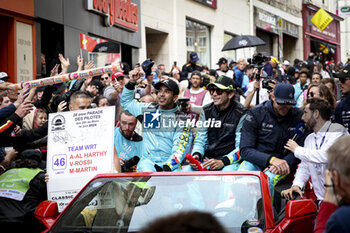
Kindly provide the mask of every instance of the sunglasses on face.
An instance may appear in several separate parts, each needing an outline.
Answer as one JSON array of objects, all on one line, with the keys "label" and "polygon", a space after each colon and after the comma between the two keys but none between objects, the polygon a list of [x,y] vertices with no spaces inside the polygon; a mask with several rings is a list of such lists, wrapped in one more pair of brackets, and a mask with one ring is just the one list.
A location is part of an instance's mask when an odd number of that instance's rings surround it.
[{"label": "sunglasses on face", "polygon": [[225,91],[217,88],[210,88],[209,91],[211,95],[213,95],[215,91],[217,95],[223,95],[221,94]]},{"label": "sunglasses on face", "polygon": [[108,80],[109,77],[103,77],[105,78],[101,77],[102,82],[104,80]]}]

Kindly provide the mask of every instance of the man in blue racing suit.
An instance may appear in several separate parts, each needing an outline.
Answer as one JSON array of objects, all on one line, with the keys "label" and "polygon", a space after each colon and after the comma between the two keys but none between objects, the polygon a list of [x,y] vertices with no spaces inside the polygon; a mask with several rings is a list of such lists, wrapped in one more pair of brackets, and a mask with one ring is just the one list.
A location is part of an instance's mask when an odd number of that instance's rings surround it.
[{"label": "man in blue racing suit", "polygon": [[[295,170],[300,161],[296,158],[292,152],[283,149],[289,139],[293,138],[294,133],[296,126],[300,123],[303,112],[301,109],[292,106],[296,104],[294,97],[294,89],[292,85],[287,83],[281,83],[276,85],[271,99],[249,110],[243,124],[241,135],[240,148],[240,155],[244,160],[238,170],[260,171],[264,171],[269,178],[269,184],[272,200],[274,197],[274,188],[276,184],[285,178],[290,172]],[[299,145],[303,145],[305,137],[304,135],[297,138],[296,140]]]},{"label": "man in blue racing suit", "polygon": [[188,142],[192,134],[191,127],[186,127],[186,122],[184,118],[184,113],[180,112],[175,102],[179,94],[179,88],[176,82],[170,79],[163,80],[155,85],[159,104],[151,103],[140,103],[134,99],[134,89],[140,74],[133,70],[130,74],[130,81],[126,84],[121,96],[121,104],[124,109],[136,117],[142,115],[143,117],[143,152],[137,167],[137,172],[153,172],[162,170],[169,171],[177,171],[181,170],[181,163],[185,156],[185,151],[188,145]]}]

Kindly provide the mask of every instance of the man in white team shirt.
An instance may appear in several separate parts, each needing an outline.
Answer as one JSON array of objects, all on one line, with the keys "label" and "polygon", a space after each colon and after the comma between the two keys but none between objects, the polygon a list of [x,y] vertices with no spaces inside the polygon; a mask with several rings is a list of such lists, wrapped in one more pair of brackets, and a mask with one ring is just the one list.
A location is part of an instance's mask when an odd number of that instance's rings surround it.
[{"label": "man in white team shirt", "polygon": [[289,189],[282,191],[281,195],[288,199],[293,199],[293,192],[298,193],[302,198],[302,189],[311,176],[314,191],[318,201],[322,201],[325,193],[325,178],[324,174],[328,161],[326,152],[335,142],[338,139],[342,136],[348,135],[347,130],[341,125],[337,123],[331,123],[329,119],[330,119],[332,107],[328,102],[322,99],[311,98],[307,100],[302,118],[306,125],[306,128],[313,131],[313,133],[309,134],[305,140],[304,147],[299,146],[295,141],[289,140],[285,148],[293,152],[295,157],[301,160],[296,172],[292,187]]}]

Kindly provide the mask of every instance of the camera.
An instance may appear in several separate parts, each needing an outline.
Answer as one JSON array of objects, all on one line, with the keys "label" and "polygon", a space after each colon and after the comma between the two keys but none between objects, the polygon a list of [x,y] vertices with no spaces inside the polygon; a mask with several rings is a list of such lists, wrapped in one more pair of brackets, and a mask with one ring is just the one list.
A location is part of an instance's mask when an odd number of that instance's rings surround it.
[{"label": "camera", "polygon": [[137,156],[133,156],[133,157],[125,161],[124,165],[121,166],[122,170],[122,172],[133,172],[132,167],[136,165],[137,165],[138,161],[139,163],[140,158]]},{"label": "camera", "polygon": [[262,55],[263,54],[259,53],[254,55],[253,56],[252,58],[248,58],[247,61],[251,64],[255,65],[257,69],[258,68],[261,66],[262,66],[263,62],[265,62],[267,59],[267,57]]},{"label": "camera", "polygon": [[142,68],[145,73],[146,76],[151,75],[152,71],[152,67],[154,64],[154,62],[150,59],[145,60],[142,64]]},{"label": "camera", "polygon": [[264,88],[268,90],[268,91],[272,91],[274,89],[268,84],[274,84],[274,85],[276,84],[275,81],[274,81],[271,79],[263,79],[262,82],[262,88]]},{"label": "camera", "polygon": [[185,111],[188,105],[188,104],[187,102],[191,99],[187,97],[182,97],[184,98],[179,98],[178,101],[178,105],[180,106],[180,110],[183,111]]}]

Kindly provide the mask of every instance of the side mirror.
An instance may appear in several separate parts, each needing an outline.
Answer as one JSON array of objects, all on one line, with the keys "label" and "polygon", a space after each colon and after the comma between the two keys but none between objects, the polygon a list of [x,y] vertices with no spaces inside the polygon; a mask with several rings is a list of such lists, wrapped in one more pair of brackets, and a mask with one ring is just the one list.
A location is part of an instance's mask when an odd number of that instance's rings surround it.
[{"label": "side mirror", "polygon": [[59,214],[58,210],[58,206],[56,202],[54,201],[49,201],[48,200],[41,202],[39,205],[36,209],[34,214],[37,219],[42,222],[47,229],[50,228]]},{"label": "side mirror", "polygon": [[310,199],[300,199],[298,200],[294,200],[288,201],[286,206],[285,209],[285,217],[288,219],[294,219],[300,217],[314,214],[315,216],[317,212],[317,207],[315,203]]}]

